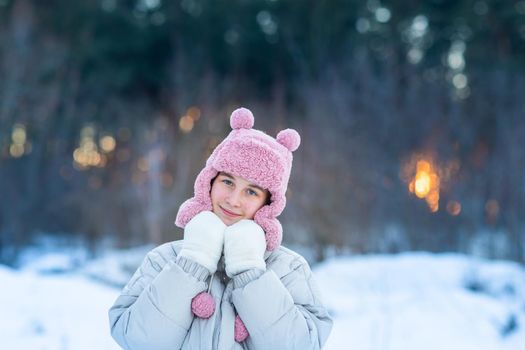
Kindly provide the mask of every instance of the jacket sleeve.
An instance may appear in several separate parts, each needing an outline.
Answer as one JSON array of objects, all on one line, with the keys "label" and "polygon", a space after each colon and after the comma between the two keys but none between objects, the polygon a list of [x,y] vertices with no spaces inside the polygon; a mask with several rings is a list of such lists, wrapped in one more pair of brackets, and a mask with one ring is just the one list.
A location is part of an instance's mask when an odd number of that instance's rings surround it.
[{"label": "jacket sleeve", "polygon": [[167,349],[180,349],[193,320],[193,315],[191,311],[191,301],[194,296],[206,289],[205,281],[209,273],[204,267],[190,260],[179,257],[169,261],[157,250],[153,250],[148,254],[109,311],[111,335],[122,348],[131,350],[154,349],[158,350]]},{"label": "jacket sleeve", "polygon": [[232,296],[232,302],[250,334],[246,340],[248,348],[257,350],[268,349],[280,349],[287,350],[296,349],[305,350],[321,349],[325,343],[332,328],[332,320],[320,299],[320,295],[308,264],[303,258],[295,259],[294,268],[287,274],[279,278],[273,270],[269,269],[263,273],[251,270],[234,277],[234,290]]}]

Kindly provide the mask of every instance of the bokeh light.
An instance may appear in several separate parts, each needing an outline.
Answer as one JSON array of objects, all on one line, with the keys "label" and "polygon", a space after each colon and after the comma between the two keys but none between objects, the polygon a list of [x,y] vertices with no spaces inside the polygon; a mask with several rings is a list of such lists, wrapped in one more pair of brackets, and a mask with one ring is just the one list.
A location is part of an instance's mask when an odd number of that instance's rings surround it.
[{"label": "bokeh light", "polygon": [[458,201],[452,200],[447,203],[446,211],[450,214],[450,215],[455,216],[459,215],[461,211],[461,205]]},{"label": "bokeh light", "polygon": [[436,212],[439,210],[440,188],[441,179],[438,174],[440,171],[430,158],[414,157],[411,161],[405,163],[402,168],[402,176],[408,183],[408,190],[417,197],[426,201],[431,212]]}]

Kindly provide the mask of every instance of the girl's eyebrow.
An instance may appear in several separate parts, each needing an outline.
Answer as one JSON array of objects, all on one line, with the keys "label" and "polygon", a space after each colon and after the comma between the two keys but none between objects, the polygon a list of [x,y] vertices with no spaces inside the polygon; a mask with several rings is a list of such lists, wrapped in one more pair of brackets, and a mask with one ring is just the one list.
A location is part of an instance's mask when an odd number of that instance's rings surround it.
[{"label": "girl's eyebrow", "polygon": [[219,176],[220,175],[225,176],[233,180],[234,180],[234,177],[228,173],[224,172],[220,172]]},{"label": "girl's eyebrow", "polygon": [[[263,190],[260,186],[253,184],[250,183],[248,186],[259,190],[262,192],[264,192],[264,188]],[[231,174],[224,172],[220,172],[220,175],[222,175],[229,178],[233,180],[235,180],[235,179]]]}]

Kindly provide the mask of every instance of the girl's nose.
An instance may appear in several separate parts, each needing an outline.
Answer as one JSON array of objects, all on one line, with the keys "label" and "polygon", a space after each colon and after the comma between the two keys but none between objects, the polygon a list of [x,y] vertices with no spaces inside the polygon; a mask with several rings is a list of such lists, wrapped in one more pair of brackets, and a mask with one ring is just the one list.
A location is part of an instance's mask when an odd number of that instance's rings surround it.
[{"label": "girl's nose", "polygon": [[239,192],[234,190],[235,191],[232,191],[228,197],[228,204],[234,207],[236,207],[240,205],[240,194]]}]

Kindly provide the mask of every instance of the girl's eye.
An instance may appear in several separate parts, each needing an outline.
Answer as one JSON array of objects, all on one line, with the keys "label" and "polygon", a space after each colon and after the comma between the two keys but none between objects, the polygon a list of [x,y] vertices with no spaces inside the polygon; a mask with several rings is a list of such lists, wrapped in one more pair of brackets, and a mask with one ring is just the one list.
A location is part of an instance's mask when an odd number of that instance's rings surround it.
[{"label": "girl's eye", "polygon": [[251,196],[256,196],[258,195],[257,192],[253,191],[255,190],[248,189],[248,194]]},{"label": "girl's eye", "polygon": [[226,179],[224,179],[221,181],[225,184],[229,186],[233,185],[233,184],[230,180]]}]

